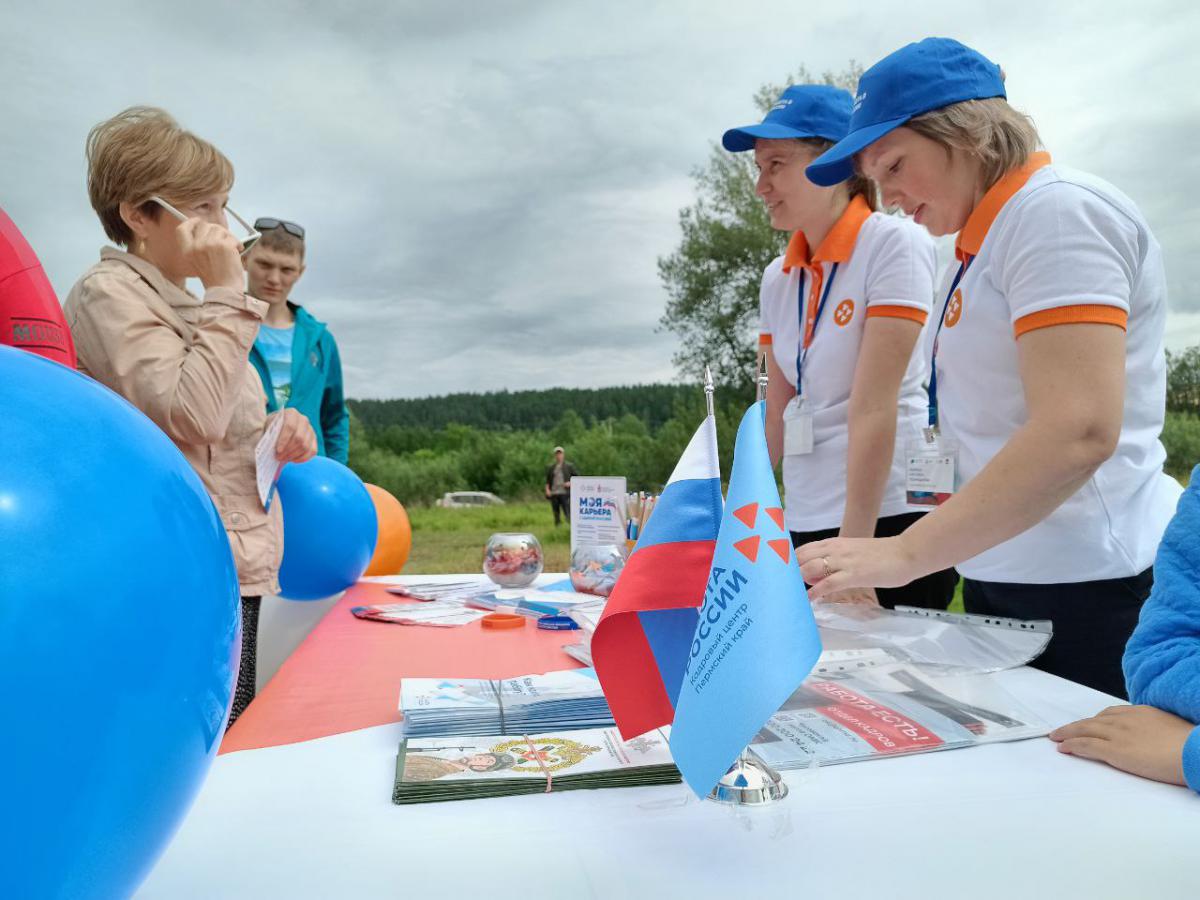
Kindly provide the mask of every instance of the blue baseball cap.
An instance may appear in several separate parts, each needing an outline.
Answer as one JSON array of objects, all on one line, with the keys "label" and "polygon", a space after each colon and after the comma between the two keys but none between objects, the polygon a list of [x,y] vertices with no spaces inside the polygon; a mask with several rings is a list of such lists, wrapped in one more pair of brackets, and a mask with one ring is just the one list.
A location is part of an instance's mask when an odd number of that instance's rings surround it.
[{"label": "blue baseball cap", "polygon": [[806,168],[807,177],[817,185],[830,187],[854,175],[852,156],[917,115],[962,101],[1006,96],[1000,67],[977,52],[950,38],[927,38],[897,50],[872,66],[860,78],[847,134]]},{"label": "blue baseball cap", "polygon": [[816,138],[838,141],[846,136],[851,117],[852,97],[848,91],[828,85],[801,85],[787,87],[760,124],[727,130],[722,137],[722,147],[731,152],[741,152],[754,149],[756,139],[783,139]]}]

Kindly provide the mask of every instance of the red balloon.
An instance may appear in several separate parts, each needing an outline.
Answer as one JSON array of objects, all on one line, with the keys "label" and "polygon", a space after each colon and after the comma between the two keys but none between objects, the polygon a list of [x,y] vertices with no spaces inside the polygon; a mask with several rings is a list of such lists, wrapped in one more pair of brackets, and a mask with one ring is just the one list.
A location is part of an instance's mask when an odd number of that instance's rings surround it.
[{"label": "red balloon", "polygon": [[0,343],[38,354],[73,368],[76,364],[76,355],[70,332],[64,320],[60,303],[35,253],[11,219],[0,208]]}]

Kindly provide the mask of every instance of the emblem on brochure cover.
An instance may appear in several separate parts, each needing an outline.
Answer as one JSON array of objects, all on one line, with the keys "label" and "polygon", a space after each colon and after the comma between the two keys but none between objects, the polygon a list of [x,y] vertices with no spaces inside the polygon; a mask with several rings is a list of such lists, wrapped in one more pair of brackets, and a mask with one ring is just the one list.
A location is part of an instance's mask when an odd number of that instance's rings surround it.
[{"label": "emblem on brochure cover", "polygon": [[554,772],[575,765],[594,753],[599,752],[601,748],[588,746],[569,739],[555,738],[541,738],[532,743],[519,739],[504,742],[493,747],[492,752],[496,754],[509,754],[519,761],[511,767],[514,772],[536,772],[545,771]]},{"label": "emblem on brochure cover", "polygon": [[648,753],[661,744],[661,741],[657,739],[650,739],[643,735],[628,741],[627,746],[631,749],[641,753]]}]

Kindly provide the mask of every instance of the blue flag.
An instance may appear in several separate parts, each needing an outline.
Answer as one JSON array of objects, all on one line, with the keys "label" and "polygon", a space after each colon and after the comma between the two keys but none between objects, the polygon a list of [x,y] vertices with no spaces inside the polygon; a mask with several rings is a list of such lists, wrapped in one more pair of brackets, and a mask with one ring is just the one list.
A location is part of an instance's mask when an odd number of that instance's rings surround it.
[{"label": "blue flag", "polygon": [[821,651],[820,640],[799,567],[794,556],[766,446],[764,421],[765,403],[751,405],[739,426],[728,493],[704,598],[678,698],[670,742],[672,755],[685,780],[698,795],[706,796],[766,722],[809,674]]}]

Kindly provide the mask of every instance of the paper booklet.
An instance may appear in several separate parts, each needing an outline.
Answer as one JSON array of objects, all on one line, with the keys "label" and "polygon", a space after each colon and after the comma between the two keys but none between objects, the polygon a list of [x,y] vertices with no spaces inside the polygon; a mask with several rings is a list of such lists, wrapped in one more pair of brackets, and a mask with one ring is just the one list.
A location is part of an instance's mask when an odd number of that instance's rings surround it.
[{"label": "paper booklet", "polygon": [[416,625],[438,627],[454,627],[472,623],[486,615],[486,611],[467,608],[461,602],[436,600],[420,604],[412,603],[384,604],[352,607],[351,613],[361,619],[405,625]]},{"label": "paper booklet", "polygon": [[585,639],[573,644],[563,645],[561,648],[566,654],[586,666],[591,667],[593,664],[593,660],[590,645],[590,640]]},{"label": "paper booklet", "polygon": [[557,729],[578,729],[611,726],[615,724],[593,668],[578,668],[506,679],[406,678],[402,680],[399,703],[405,735],[410,738],[434,735],[486,735],[540,732]]},{"label": "paper booklet", "polygon": [[1048,734],[1049,726],[1021,705],[987,674],[930,678],[911,665],[894,664],[867,668],[852,676],[820,674],[811,677],[795,692],[752,741],[751,750],[771,766],[784,770],[858,761],[889,755],[909,754],[1036,737]]},{"label": "paper booklet", "polygon": [[615,728],[606,728],[523,735],[498,735],[469,738],[410,738],[400,744],[392,802],[399,804],[471,799],[569,790],[671,784],[681,780],[669,752],[666,736],[657,730],[624,743]]}]

